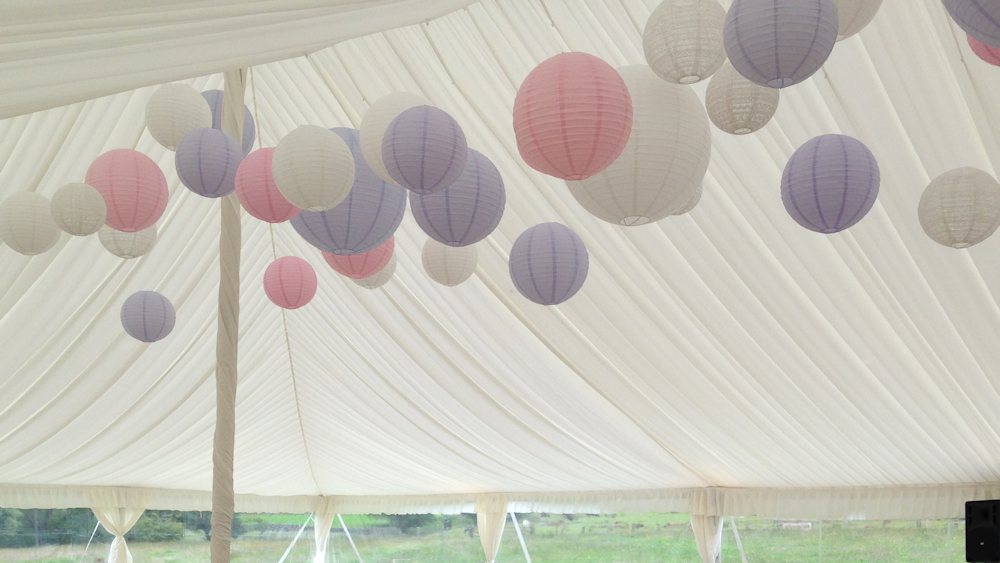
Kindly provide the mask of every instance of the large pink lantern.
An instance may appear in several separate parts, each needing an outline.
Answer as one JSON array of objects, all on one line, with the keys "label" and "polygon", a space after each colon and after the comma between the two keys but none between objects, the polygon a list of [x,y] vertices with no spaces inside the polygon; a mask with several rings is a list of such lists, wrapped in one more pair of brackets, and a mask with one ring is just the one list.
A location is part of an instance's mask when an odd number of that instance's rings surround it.
[{"label": "large pink lantern", "polygon": [[394,251],[394,236],[389,238],[386,242],[372,250],[361,254],[341,255],[323,252],[324,259],[337,272],[351,279],[360,279],[369,277],[379,272],[389,263]]},{"label": "large pink lantern", "polygon": [[968,42],[972,50],[979,58],[988,63],[995,66],[1000,66],[1000,48],[990,46],[976,39],[970,35],[967,35]]},{"label": "large pink lantern", "polygon": [[162,215],[166,207],[169,194],[165,177],[155,162],[145,155],[132,149],[115,149],[100,155],[90,166],[86,175],[86,183],[97,189],[104,199],[107,207],[106,225],[123,232],[136,232],[152,226]]},{"label": "large pink lantern", "polygon": [[630,136],[633,114],[631,98],[625,83],[619,74],[603,60],[585,53],[571,52],[551,57],[532,70],[521,85],[514,102],[513,123],[519,153],[529,166],[544,173],[567,180],[582,180],[605,169],[621,154]]},{"label": "large pink lantern", "polygon": [[272,302],[285,309],[297,309],[309,303],[315,295],[317,288],[317,276],[314,270],[308,262],[298,257],[288,256],[276,260],[269,265],[265,272],[264,279],[264,288],[267,295]]},{"label": "large pink lantern", "polygon": [[298,215],[301,210],[289,202],[278,189],[274,181],[271,166],[274,148],[263,148],[252,152],[242,161],[237,171],[235,181],[235,191],[240,202],[246,211],[256,218],[269,223],[280,223],[288,220]]}]

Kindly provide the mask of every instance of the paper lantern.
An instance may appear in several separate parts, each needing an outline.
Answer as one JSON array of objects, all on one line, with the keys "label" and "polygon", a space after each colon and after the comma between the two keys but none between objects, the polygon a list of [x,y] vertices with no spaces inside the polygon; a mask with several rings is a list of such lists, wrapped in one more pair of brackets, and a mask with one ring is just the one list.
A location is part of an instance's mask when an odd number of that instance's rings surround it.
[{"label": "paper lantern", "polygon": [[344,140],[354,157],[355,168],[354,183],[347,198],[332,209],[320,212],[304,211],[291,220],[292,227],[309,243],[326,252],[345,255],[365,253],[378,247],[391,237],[401,222],[406,209],[406,190],[398,185],[387,183],[372,172],[367,165],[360,148],[360,137],[358,131],[345,128],[334,128],[334,133]]},{"label": "paper lantern", "polygon": [[839,26],[837,40],[839,41],[858,33],[872,21],[882,4],[882,0],[834,0],[838,14]]},{"label": "paper lantern", "polygon": [[281,139],[273,154],[272,171],[276,186],[287,201],[304,210],[323,211],[338,205],[348,196],[355,179],[355,164],[351,150],[341,137],[330,130],[314,125],[304,125],[294,130]]},{"label": "paper lantern", "polygon": [[157,227],[155,224],[146,229],[134,232],[123,232],[115,230],[107,226],[102,226],[98,232],[98,237],[102,245],[110,252],[116,256],[126,259],[138,258],[149,253],[157,241]]},{"label": "paper lantern", "polygon": [[566,301],[581,288],[587,276],[589,265],[589,255],[581,238],[569,228],[559,223],[543,223],[529,228],[516,239],[509,256],[509,271],[515,286],[522,295],[533,302],[544,305],[554,305]]},{"label": "paper lantern", "polygon": [[422,97],[417,95],[403,92],[389,94],[380,98],[368,108],[362,120],[360,128],[360,134],[363,156],[369,166],[379,177],[388,182],[396,183],[386,168],[382,155],[382,146],[385,132],[391,123],[400,113],[411,108],[422,105],[430,105],[428,101]]},{"label": "paper lantern", "polygon": [[849,136],[834,134],[818,136],[804,144],[792,155],[785,167],[781,184],[782,199],[788,213],[803,227],[821,233],[835,233],[851,227],[863,218],[874,204],[879,191],[880,177],[879,167],[873,155],[863,143]]},{"label": "paper lantern", "polygon": [[993,47],[1000,48],[1000,3],[995,0],[944,0],[945,7],[953,19],[965,32],[981,42]]},{"label": "paper lantern", "polygon": [[387,265],[393,254],[394,248],[394,237],[390,237],[387,241],[378,247],[365,253],[350,255],[340,255],[323,252],[324,259],[331,267],[340,274],[353,279],[359,279],[371,276],[375,274]]},{"label": "paper lantern", "polygon": [[969,247],[983,241],[994,233],[1000,224],[1000,183],[987,173],[969,166],[949,171],[935,178],[927,187],[921,197],[918,208],[918,218],[923,229],[931,239],[943,245],[959,249]]},{"label": "paper lantern", "polygon": [[107,206],[101,194],[92,186],[81,183],[71,183],[63,186],[54,194],[50,204],[51,214],[58,227],[69,234],[76,236],[86,236],[97,232],[105,223],[107,212]]},{"label": "paper lantern", "polygon": [[367,289],[375,289],[381,287],[393,277],[396,269],[396,256],[394,253],[385,267],[373,275],[365,278],[355,279],[351,280],[356,284]]},{"label": "paper lantern", "polygon": [[664,0],[650,15],[643,32],[643,49],[647,63],[660,78],[674,84],[692,84],[705,79],[719,69],[726,59],[722,32],[727,13],[717,0]]},{"label": "paper lantern", "polygon": [[775,88],[787,87],[805,80],[814,73],[825,63],[837,40],[839,21],[834,0],[734,0],[728,12],[724,29],[725,48],[731,63],[741,75],[758,84]]},{"label": "paper lantern", "polygon": [[41,254],[55,246],[60,237],[60,230],[53,218],[50,209],[50,203],[47,198],[34,192],[19,192],[9,196],[0,203],[0,238],[16,252],[29,256]]},{"label": "paper lantern", "polygon": [[161,340],[170,334],[174,327],[176,319],[176,314],[173,306],[166,297],[154,291],[139,291],[127,298],[121,308],[120,316],[123,327],[130,336],[142,342],[149,343]]},{"label": "paper lantern", "polygon": [[424,195],[415,194],[410,197],[410,204],[416,221],[423,231],[438,241],[451,246],[466,246],[481,240],[490,234],[499,223],[504,211],[506,197],[503,179],[495,166],[488,158],[477,151],[469,149],[465,169],[462,174],[453,184],[436,193]]},{"label": "paper lantern", "polygon": [[967,35],[967,40],[972,50],[980,59],[994,66],[1000,66],[1000,48],[993,47],[979,41],[970,35]]},{"label": "paper lantern", "polygon": [[213,198],[223,197],[234,191],[236,172],[244,156],[241,146],[229,135],[213,128],[201,128],[193,131],[184,137],[177,147],[175,155],[175,164],[178,175],[182,183],[193,192],[204,197]]},{"label": "paper lantern", "polygon": [[317,276],[311,265],[300,257],[288,256],[273,261],[265,271],[264,280],[265,293],[273,303],[284,309],[297,309],[309,303],[315,295],[317,288]]},{"label": "paper lantern", "polygon": [[634,121],[629,141],[621,155],[606,169],[584,180],[567,182],[570,192],[585,209],[602,220],[625,226],[642,225],[671,215],[687,203],[705,176],[711,155],[711,136],[709,122],[699,99],[690,86],[671,84],[659,79],[647,65],[635,65],[618,69],[631,94],[634,114]]},{"label": "paper lantern", "polygon": [[584,53],[571,52],[557,55],[546,60],[529,73],[516,94],[513,112],[513,126],[520,155],[529,166],[548,175],[567,180],[584,179],[603,170],[617,158],[627,143],[632,126],[632,103],[627,87],[619,74],[609,65],[600,59]]},{"label": "paper lantern", "polygon": [[[211,109],[212,121],[211,127],[217,130],[222,130],[222,118],[224,98],[224,92],[221,90],[209,90],[201,93]],[[244,120],[243,137],[240,144],[245,155],[252,151],[256,135],[255,123],[250,109],[244,104]]]},{"label": "paper lantern", "polygon": [[444,111],[432,106],[422,105],[403,111],[390,123],[383,138],[382,157],[389,174],[395,182],[419,194],[433,193],[447,187],[459,177],[464,169],[468,151],[465,135],[458,123]]},{"label": "paper lantern", "polygon": [[425,242],[422,252],[422,264],[429,277],[438,283],[450,287],[459,285],[470,278],[477,268],[478,252],[475,245],[456,247],[445,245],[433,239],[429,239]]},{"label": "paper lantern", "polygon": [[695,192],[685,205],[681,208],[673,213],[673,216],[687,214],[695,208],[700,201],[703,194],[703,185],[699,184]]},{"label": "paper lantern", "polygon": [[269,223],[281,223],[298,215],[301,210],[289,202],[278,189],[274,181],[272,171],[272,159],[275,148],[263,148],[252,152],[239,164],[235,179],[235,189],[239,200],[244,209],[256,218]]},{"label": "paper lantern", "polygon": [[160,144],[169,150],[175,150],[185,135],[198,128],[212,127],[212,111],[205,99],[197,90],[186,84],[174,83],[161,86],[152,95],[147,102],[145,109],[146,125],[152,137]]},{"label": "paper lantern", "polygon": [[128,232],[133,232],[147,228],[155,223],[162,215],[166,207],[169,194],[165,177],[157,164],[144,154],[131,149],[115,149],[100,155],[90,166],[86,175],[86,183],[97,189],[104,199],[107,207],[106,224],[117,230]]},{"label": "paper lantern", "polygon": [[763,128],[773,117],[779,104],[780,90],[755,84],[743,76],[728,62],[712,76],[706,91],[705,102],[707,113],[714,124],[723,131],[735,135],[745,135]]}]

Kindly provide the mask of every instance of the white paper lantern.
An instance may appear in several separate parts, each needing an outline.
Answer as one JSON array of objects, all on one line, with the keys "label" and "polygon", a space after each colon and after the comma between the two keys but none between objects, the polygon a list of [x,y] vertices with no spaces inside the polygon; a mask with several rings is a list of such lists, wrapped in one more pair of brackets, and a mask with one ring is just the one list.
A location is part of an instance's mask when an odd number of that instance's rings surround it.
[{"label": "white paper lantern", "polygon": [[368,277],[357,279],[348,278],[358,285],[367,289],[375,289],[385,284],[393,277],[397,262],[396,255],[394,252],[387,265],[374,275]]},{"label": "white paper lantern", "polygon": [[969,247],[983,241],[995,232],[1000,224],[1000,183],[986,172],[970,167],[964,167],[946,172],[933,180],[922,194],[918,208],[918,218],[926,234],[933,240],[943,245],[959,249]]},{"label": "white paper lantern", "polygon": [[101,243],[109,252],[121,258],[132,259],[145,255],[153,248],[157,239],[157,228],[155,224],[143,230],[134,232],[121,232],[105,225],[98,232],[98,236]]},{"label": "white paper lantern", "polygon": [[173,83],[164,85],[157,89],[147,102],[145,110],[147,128],[154,139],[169,150],[175,150],[184,136],[195,129],[212,127],[212,113],[209,104],[197,90],[186,84]]},{"label": "white paper lantern", "polygon": [[396,182],[389,173],[385,165],[382,154],[382,146],[385,133],[390,124],[399,114],[408,109],[422,105],[431,105],[428,101],[421,96],[404,92],[397,92],[382,97],[369,107],[362,120],[360,128],[361,145],[362,153],[368,166],[381,178],[386,181],[395,184]]},{"label": "white paper lantern", "polygon": [[700,201],[703,194],[703,185],[699,184],[695,192],[685,205],[674,213],[673,216],[687,214],[695,208]]},{"label": "white paper lantern", "polygon": [[745,135],[763,128],[773,117],[779,104],[780,90],[758,85],[745,78],[731,65],[727,63],[713,75],[708,85],[705,101],[707,113],[714,124],[723,131],[735,135]]},{"label": "white paper lantern", "polygon": [[882,0],[834,0],[837,8],[839,23],[839,29],[837,39],[839,41],[854,35],[859,32],[872,21],[882,4]]},{"label": "white paper lantern", "polygon": [[49,200],[42,195],[32,192],[20,192],[7,197],[0,205],[0,238],[15,251],[28,256],[40,254],[52,248],[59,240],[60,230],[52,216]]},{"label": "white paper lantern", "polygon": [[422,252],[422,264],[429,277],[438,283],[447,286],[455,286],[461,284],[472,276],[477,265],[478,253],[475,244],[461,247],[454,247],[443,244],[433,239],[429,239],[425,242]]},{"label": "white paper lantern", "polygon": [[59,228],[71,235],[78,236],[86,236],[95,233],[104,225],[107,214],[107,206],[101,194],[92,186],[82,183],[72,183],[62,186],[54,195],[50,204],[51,215]]},{"label": "white paper lantern", "polygon": [[727,13],[717,0],[664,0],[652,13],[647,21],[643,34],[643,49],[647,63],[660,78],[674,84],[691,84],[705,79],[719,69],[726,59],[723,38],[723,29]]},{"label": "white paper lantern", "polygon": [[355,176],[355,163],[350,149],[340,136],[328,129],[313,125],[304,125],[294,130],[281,139],[274,152],[272,162],[272,172],[277,188],[288,201],[299,208],[314,211],[324,211],[336,206],[346,198],[354,182]]},{"label": "white paper lantern", "polygon": [[667,217],[683,207],[701,184],[708,167],[711,154],[711,138],[709,122],[697,96],[689,86],[671,84],[659,79],[647,65],[635,65],[618,69],[631,95],[634,113],[633,126],[627,145],[620,156],[604,170],[584,180],[566,182],[571,192],[584,208],[599,218],[612,223],[627,226],[641,225]]}]

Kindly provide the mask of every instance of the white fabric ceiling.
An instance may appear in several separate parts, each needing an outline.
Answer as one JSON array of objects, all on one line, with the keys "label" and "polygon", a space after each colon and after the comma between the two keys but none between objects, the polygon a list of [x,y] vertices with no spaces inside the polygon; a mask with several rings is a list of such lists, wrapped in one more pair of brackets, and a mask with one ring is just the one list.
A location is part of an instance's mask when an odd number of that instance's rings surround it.
[{"label": "white fabric ceiling", "polygon": [[[518,158],[510,118],[516,88],[535,64],[563,50],[589,51],[616,66],[643,62],[640,31],[656,0],[484,0],[434,20],[342,42],[312,54],[254,66],[245,100],[258,119],[259,146],[272,146],[297,125],[358,126],[366,108],[383,94],[403,90],[422,94],[460,121],[472,146],[494,159],[507,181],[508,206],[497,232],[479,244],[480,267],[470,281],[454,289],[435,285],[420,268],[420,249],[426,237],[408,214],[397,236],[397,278],[372,292],[337,276],[287,223],[272,228],[244,214],[235,492],[270,497],[723,488],[775,489],[968,485],[1000,482],[999,347],[1000,237],[963,252],[944,248],[925,237],[915,215],[920,192],[934,175],[967,164],[994,173],[1000,115],[991,97],[1000,87],[1000,70],[976,59],[938,0],[886,0],[874,22],[858,36],[839,43],[821,73],[785,91],[775,120],[756,135],[736,138],[713,129],[713,155],[702,201],[691,214],[636,228],[615,227],[589,216],[562,184],[531,170]],[[31,259],[0,246],[0,485],[34,491],[59,486],[128,486],[194,492],[211,489],[219,204],[192,194],[177,182],[172,156],[144,131],[143,105],[154,89],[149,87],[0,121],[0,196],[27,189],[50,196],[64,182],[81,181],[91,160],[108,149],[131,146],[158,160],[172,188],[153,253],[132,262],[114,258],[93,238],[62,240],[54,250]],[[803,230],[785,213],[779,193],[780,172],[793,150],[816,134],[850,133],[870,146],[882,169],[882,190],[870,215],[846,233],[827,236]],[[580,294],[557,308],[538,307],[519,296],[507,274],[506,253],[524,228],[543,221],[562,221],[582,236],[591,254],[591,273]],[[176,44],[152,45],[113,73],[110,89],[173,80],[183,74],[287,56],[296,49],[283,42],[269,58],[262,42],[206,33],[198,57],[183,48],[176,68],[165,64]],[[7,115],[97,92],[64,47],[47,66],[1,67],[4,76],[25,72],[0,98]],[[306,257],[320,274],[320,291],[311,305],[284,314],[267,300],[260,282],[267,263],[285,254]],[[117,317],[122,300],[142,288],[164,292],[177,308],[177,327],[167,340],[146,346],[126,336]],[[363,29],[425,19],[465,1],[410,1],[376,3],[395,16],[376,21],[362,9]],[[58,11],[60,2],[22,3],[24,23]],[[24,37],[4,40],[3,49],[18,51],[38,32],[26,24]],[[304,0],[270,0],[260,10],[318,5]],[[221,74],[191,80],[197,89],[222,88]],[[94,31],[123,29],[110,10]],[[215,13],[191,11],[191,30]],[[231,16],[236,2],[211,2]],[[203,57],[216,47],[241,53]],[[124,76],[139,65],[146,70],[141,79]]]}]

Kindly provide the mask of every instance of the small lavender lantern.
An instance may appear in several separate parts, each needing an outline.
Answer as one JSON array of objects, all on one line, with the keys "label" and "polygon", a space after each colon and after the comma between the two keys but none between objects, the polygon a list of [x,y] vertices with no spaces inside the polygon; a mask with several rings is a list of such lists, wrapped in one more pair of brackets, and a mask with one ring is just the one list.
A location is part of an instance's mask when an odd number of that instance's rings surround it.
[{"label": "small lavender lantern", "polygon": [[[209,90],[201,93],[211,108],[212,116],[212,128],[218,130],[222,130],[222,116],[224,92],[221,90]],[[244,154],[248,154],[252,150],[256,135],[255,125],[252,114],[248,107],[244,103],[244,119],[243,138],[241,144]]]},{"label": "small lavender lantern", "polygon": [[828,134],[817,137],[805,143],[791,157],[784,170],[781,185],[782,200],[788,213],[803,227],[821,233],[835,233],[848,228],[860,221],[872,207],[878,194],[880,181],[879,167],[873,155],[863,143],[849,136],[834,134]]},{"label": "small lavender lantern", "polygon": [[589,265],[589,255],[581,238],[569,228],[559,223],[542,223],[526,230],[515,241],[509,256],[509,271],[515,286],[522,295],[533,302],[544,305],[554,305],[566,301],[581,288],[587,276]]},{"label": "small lavender lantern", "polygon": [[419,194],[427,194],[442,190],[458,179],[465,167],[468,151],[465,135],[458,123],[447,113],[435,107],[422,105],[404,111],[391,122],[384,135],[382,147],[384,164],[392,178],[399,184]]},{"label": "small lavender lantern", "polygon": [[506,198],[503,180],[498,170],[488,158],[477,151],[469,149],[465,169],[460,177],[447,188],[431,194],[413,194],[409,202],[415,218],[422,230],[435,240],[450,246],[465,246],[473,244],[489,235],[499,223],[504,211]]},{"label": "small lavender lantern", "polygon": [[225,196],[234,191],[236,172],[245,155],[241,148],[231,136],[219,130],[208,128],[200,128],[188,133],[177,146],[175,154],[175,166],[181,182],[193,192],[208,198],[217,198]]},{"label": "small lavender lantern", "polygon": [[158,341],[166,337],[174,327],[176,318],[174,308],[168,299],[159,293],[152,291],[139,291],[130,296],[122,306],[120,316],[123,327],[128,334],[139,341],[149,343]]},{"label": "small lavender lantern", "polygon": [[1000,3],[995,0],[944,0],[944,6],[954,20],[968,35],[989,46],[1000,48]]}]

